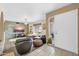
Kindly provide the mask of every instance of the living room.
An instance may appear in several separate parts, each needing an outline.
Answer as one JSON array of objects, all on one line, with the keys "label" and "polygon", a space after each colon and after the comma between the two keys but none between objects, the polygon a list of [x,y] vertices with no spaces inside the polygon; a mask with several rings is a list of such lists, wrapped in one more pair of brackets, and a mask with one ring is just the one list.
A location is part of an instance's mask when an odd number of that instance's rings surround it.
[{"label": "living room", "polygon": [[1,26],[0,30],[1,34],[0,32],[0,55],[5,56],[75,56],[79,55],[79,49],[78,51],[79,46],[79,42],[78,38],[79,40],[78,33],[78,22],[79,16],[78,18],[79,12],[79,4],[73,3],[72,4],[66,3],[49,3],[43,4],[45,3],[38,3],[40,4],[36,3],[37,4],[33,3],[22,3],[16,4],[18,3],[11,4],[7,3],[9,4],[4,3],[2,4],[0,4],[1,7],[0,12],[1,13],[0,16],[0,25],[1,23],[0,28]]}]

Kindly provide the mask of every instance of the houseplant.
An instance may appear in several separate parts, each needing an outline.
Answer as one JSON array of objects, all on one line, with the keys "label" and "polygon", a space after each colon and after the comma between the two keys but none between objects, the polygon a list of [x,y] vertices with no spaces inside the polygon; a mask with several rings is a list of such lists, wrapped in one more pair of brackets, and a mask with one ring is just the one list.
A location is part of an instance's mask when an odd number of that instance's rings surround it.
[{"label": "houseplant", "polygon": [[52,44],[52,38],[50,36],[47,40],[47,44]]}]

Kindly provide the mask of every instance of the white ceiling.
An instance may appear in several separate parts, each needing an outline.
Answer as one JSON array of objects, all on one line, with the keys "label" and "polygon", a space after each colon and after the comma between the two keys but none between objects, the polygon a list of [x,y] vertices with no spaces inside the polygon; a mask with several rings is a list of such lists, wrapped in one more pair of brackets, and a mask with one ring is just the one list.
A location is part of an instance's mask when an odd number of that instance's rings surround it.
[{"label": "white ceiling", "polygon": [[46,13],[47,13],[54,10],[62,7],[69,4],[65,3],[2,3],[4,4],[0,4],[1,8],[1,10],[3,10],[5,14],[5,19],[11,21],[25,22],[25,18],[27,18],[27,22],[33,22],[38,20],[42,20],[46,18],[45,17]]}]

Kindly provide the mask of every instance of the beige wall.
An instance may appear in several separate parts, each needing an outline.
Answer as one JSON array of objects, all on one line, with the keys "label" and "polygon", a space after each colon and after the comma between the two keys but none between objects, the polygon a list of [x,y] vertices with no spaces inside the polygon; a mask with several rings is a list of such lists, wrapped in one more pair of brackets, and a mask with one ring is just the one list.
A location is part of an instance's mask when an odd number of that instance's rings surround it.
[{"label": "beige wall", "polygon": [[3,12],[0,11],[0,54],[2,54],[4,46],[4,23]]},{"label": "beige wall", "polygon": [[0,12],[1,13],[0,18],[0,40],[3,40],[3,35],[4,29],[3,18],[3,12]]}]

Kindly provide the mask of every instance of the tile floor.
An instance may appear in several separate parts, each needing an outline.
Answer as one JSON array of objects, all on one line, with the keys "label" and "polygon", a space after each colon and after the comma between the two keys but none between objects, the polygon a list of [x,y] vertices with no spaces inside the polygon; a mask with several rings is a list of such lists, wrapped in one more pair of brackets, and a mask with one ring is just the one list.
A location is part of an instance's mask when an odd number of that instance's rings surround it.
[{"label": "tile floor", "polygon": [[63,49],[56,48],[46,44],[42,46],[30,53],[24,56],[76,56],[76,54],[62,50]]},{"label": "tile floor", "polygon": [[[63,50],[58,48],[56,48],[50,45],[44,44],[44,45],[38,48],[33,50],[32,48],[32,51],[31,51],[28,53],[21,56],[77,56],[77,55]],[[20,56],[17,52],[15,48],[14,47],[10,49],[7,51],[9,52],[5,51],[8,52],[3,55],[5,56]],[[14,55],[13,53],[14,51]]]},{"label": "tile floor", "polygon": [[46,45],[42,45],[44,46],[38,48],[32,52],[24,56],[53,56],[55,53],[55,49],[52,47],[45,44]]}]

